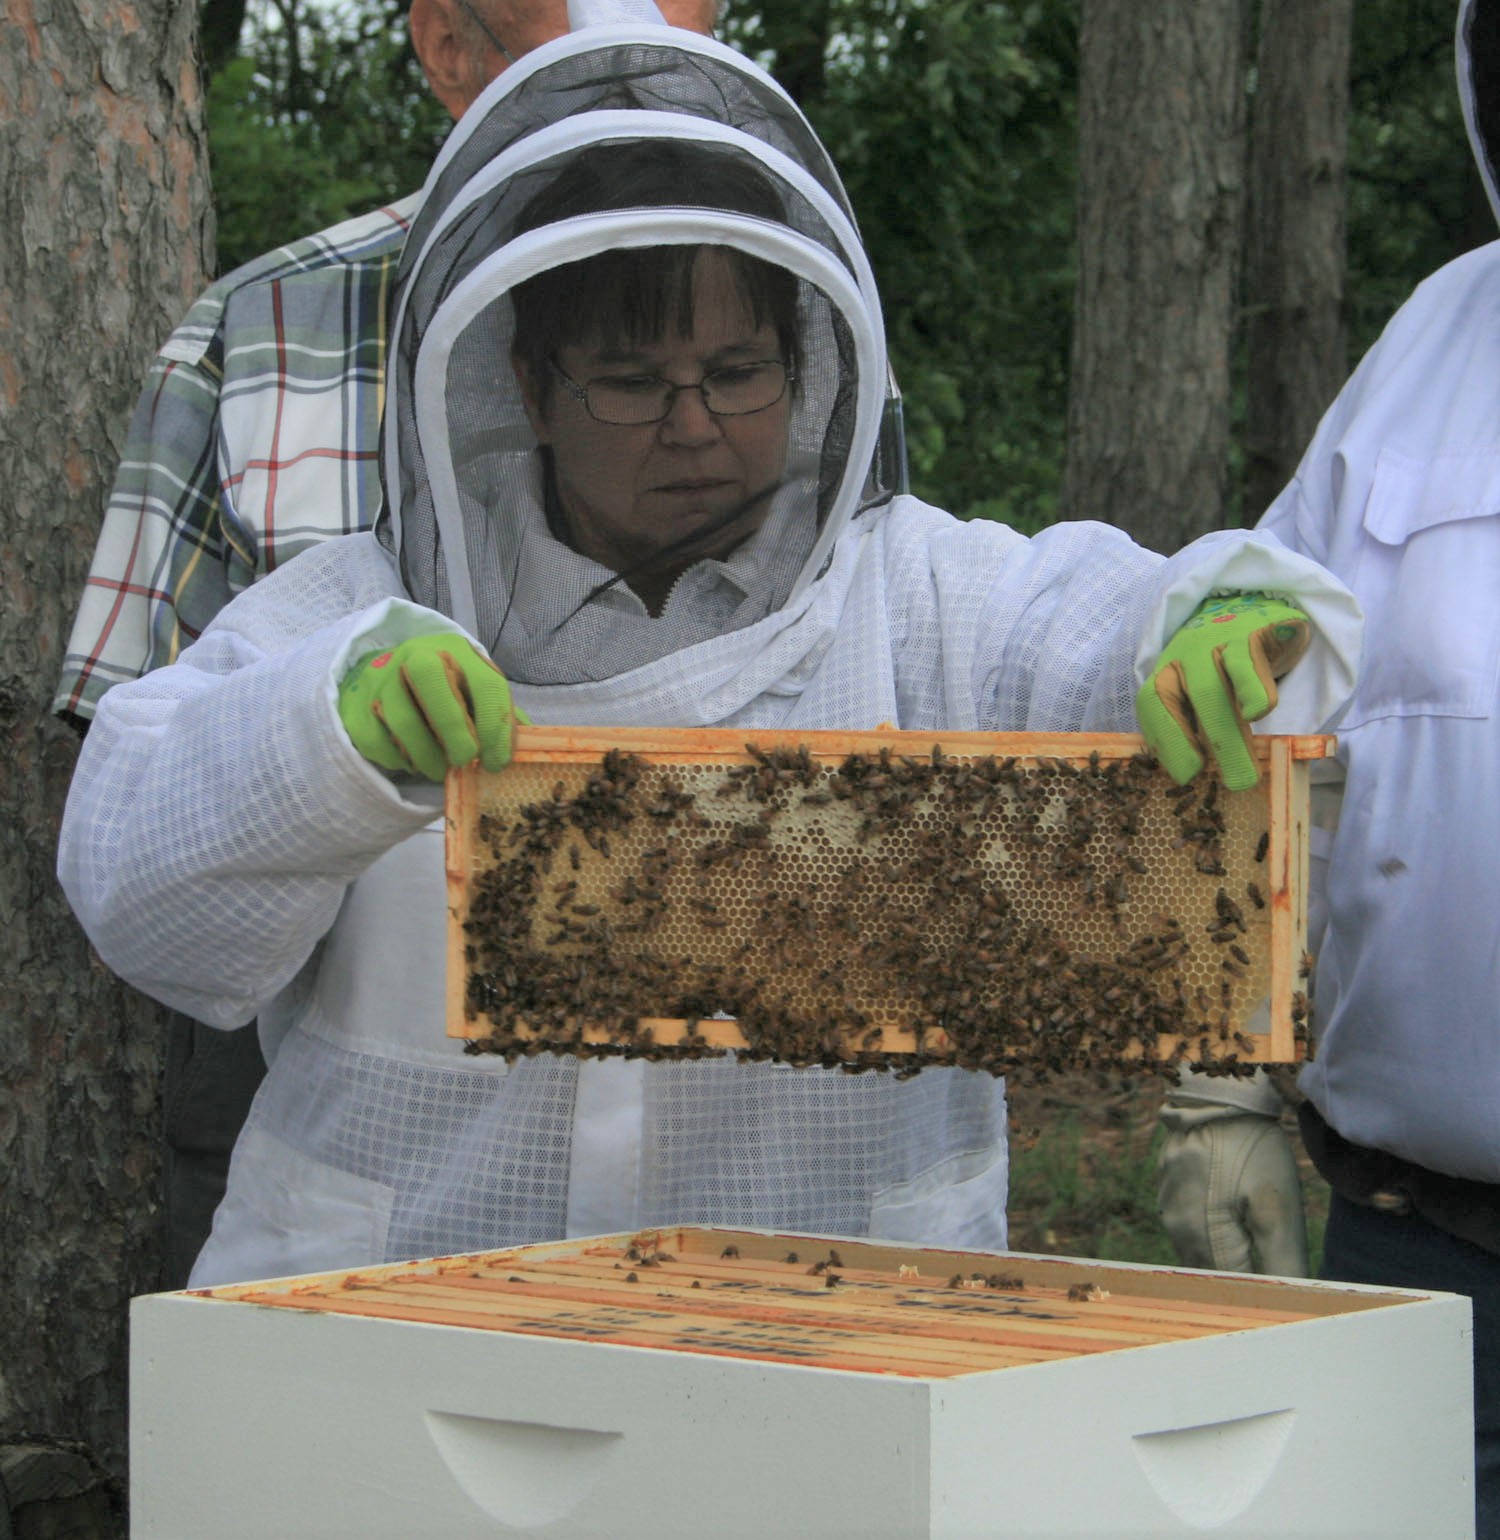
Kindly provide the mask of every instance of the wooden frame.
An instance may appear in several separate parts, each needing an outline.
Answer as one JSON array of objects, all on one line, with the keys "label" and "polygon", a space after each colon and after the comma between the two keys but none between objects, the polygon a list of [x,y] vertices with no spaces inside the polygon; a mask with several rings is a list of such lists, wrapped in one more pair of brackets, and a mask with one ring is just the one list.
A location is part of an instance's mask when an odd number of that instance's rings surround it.
[{"label": "wooden frame", "polygon": [[[852,755],[942,755],[954,760],[1004,757],[1024,766],[1057,763],[1080,766],[1136,759],[1143,751],[1142,739],[1132,734],[1016,734],[865,732],[773,732],[726,729],[606,729],[517,726],[513,757],[515,765],[574,767],[599,763],[610,751],[634,756],[648,765],[747,766],[773,751],[804,750],[819,766],[834,766]],[[1268,1030],[1239,1040],[1228,1053],[1243,1063],[1293,1063],[1304,1057],[1306,1040],[1305,955],[1308,849],[1308,763],[1332,752],[1331,736],[1256,736],[1253,744],[1262,773],[1257,790],[1235,796],[1261,799],[1268,840],[1262,869],[1268,919],[1270,1021]],[[447,790],[447,875],[449,900],[448,1035],[477,1040],[489,1035],[490,1025],[472,1011],[466,998],[467,952],[466,933],[477,826],[487,786],[498,783],[474,768],[451,773]],[[644,1015],[637,1024],[658,1044],[687,1041],[705,1050],[745,1050],[747,1038],[737,1021]],[[919,1054],[924,1062],[941,1062],[954,1048],[940,1028],[882,1021],[875,1030],[860,1035],[862,1048],[881,1055]],[[1154,1057],[1216,1058],[1201,1037],[1195,1043],[1161,1035],[1154,1043]],[[618,1032],[607,1026],[584,1023],[575,1039],[584,1050],[621,1044]],[[847,1045],[851,1061],[859,1056],[852,1042]]]},{"label": "wooden frame", "polygon": [[814,1366],[859,1373],[943,1378],[1263,1328],[1399,1303],[1397,1295],[1336,1293],[1279,1282],[1122,1267],[1076,1259],[903,1247],[873,1242],[688,1225],[646,1232],[532,1245],[473,1255],[291,1280],[195,1291],[204,1298],[316,1312]]}]

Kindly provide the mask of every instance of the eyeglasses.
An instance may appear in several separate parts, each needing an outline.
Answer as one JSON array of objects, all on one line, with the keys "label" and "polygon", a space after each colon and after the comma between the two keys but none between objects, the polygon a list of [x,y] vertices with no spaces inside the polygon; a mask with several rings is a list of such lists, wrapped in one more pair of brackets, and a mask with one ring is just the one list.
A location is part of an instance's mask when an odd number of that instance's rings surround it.
[{"label": "eyeglasses", "polygon": [[678,384],[651,373],[600,377],[580,385],[553,361],[548,361],[569,394],[583,403],[592,419],[607,425],[638,426],[661,422],[670,414],[678,394],[685,390],[699,390],[707,410],[715,416],[743,416],[765,410],[780,401],[795,373],[781,360],[765,360],[727,366],[707,372],[699,382]]},{"label": "eyeglasses", "polygon": [[480,30],[491,44],[495,48],[504,56],[508,63],[515,63],[515,57],[491,28],[469,0],[457,0],[460,8]]}]

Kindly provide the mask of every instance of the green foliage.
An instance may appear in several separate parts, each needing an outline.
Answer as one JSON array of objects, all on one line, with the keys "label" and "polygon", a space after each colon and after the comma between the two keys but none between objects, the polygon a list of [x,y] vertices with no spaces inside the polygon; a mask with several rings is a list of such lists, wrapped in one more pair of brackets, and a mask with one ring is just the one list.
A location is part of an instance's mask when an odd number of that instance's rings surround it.
[{"label": "green foliage", "polygon": [[[1001,5],[970,0],[831,0],[814,7],[797,0],[763,0],[758,6],[732,6],[726,28],[730,39],[783,78],[817,85],[801,102],[841,170],[882,290],[891,355],[905,398],[914,491],[956,511],[1036,528],[1052,519],[1061,467],[1073,277],[1072,230],[1076,0]],[[808,67],[808,50],[816,50],[822,68]]]},{"label": "green foliage", "polygon": [[1175,1264],[1175,1254],[1156,1214],[1156,1153],[1162,1134],[1148,1123],[1144,1129],[1132,1125],[1104,1140],[1100,1137],[1088,1105],[1053,1119],[1030,1149],[1012,1147],[1009,1204],[1012,1249],[1130,1262]]},{"label": "green foliage", "polygon": [[251,0],[240,52],[210,78],[207,100],[211,163],[218,220],[219,267],[224,272],[268,249],[370,209],[418,188],[451,123],[428,91],[404,33],[404,4],[284,0],[274,9],[263,0]]},{"label": "green foliage", "polygon": [[1351,356],[1357,360],[1419,280],[1459,254],[1496,236],[1496,228],[1468,148],[1454,81],[1453,54],[1454,0],[1361,0],[1355,5],[1350,105],[1347,297]]},{"label": "green foliage", "polygon": [[[1031,532],[1055,518],[1064,447],[1074,269],[1077,0],[728,0],[723,35],[776,73],[801,103],[840,166],[881,287],[892,359],[904,393],[914,491],[962,515],[998,518]],[[204,0],[205,43],[215,61],[207,102],[222,268],[417,188],[450,123],[429,93],[404,34],[405,0]],[[1349,156],[1348,305],[1351,359],[1359,355],[1419,279],[1459,252],[1496,234],[1466,148],[1451,75],[1452,0],[1360,0],[1355,9]],[[230,48],[241,8],[246,16],[236,56]]]}]

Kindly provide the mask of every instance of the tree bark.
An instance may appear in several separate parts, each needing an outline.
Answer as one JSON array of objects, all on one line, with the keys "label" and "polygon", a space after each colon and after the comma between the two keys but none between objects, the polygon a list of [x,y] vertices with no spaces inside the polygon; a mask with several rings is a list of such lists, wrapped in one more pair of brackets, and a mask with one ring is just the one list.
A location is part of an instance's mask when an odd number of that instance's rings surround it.
[{"label": "tree bark", "polygon": [[123,1471],[127,1299],[155,1285],[158,1263],[158,1011],[103,970],[75,925],[54,879],[56,833],[76,747],[72,733],[50,716],[50,699],[127,419],[151,351],[204,282],[212,239],[199,83],[193,54],[197,7],[174,0],[10,0],[0,43],[0,185],[7,214],[0,235],[0,757],[0,1116],[0,1446],[83,1450],[118,1475]]},{"label": "tree bark", "polygon": [[1354,0],[1262,0],[1256,89],[1253,95],[1246,250],[1247,374],[1244,513],[1246,523],[1256,520],[1291,477],[1322,415],[1343,382],[1347,367],[1343,304],[1344,300],[1349,64]]},{"label": "tree bark", "polygon": [[1078,265],[1062,509],[1065,517],[1105,519],[1164,552],[1224,522],[1231,396],[1231,355],[1242,208],[1245,137],[1244,0],[1155,0],[1083,0],[1080,32]]}]

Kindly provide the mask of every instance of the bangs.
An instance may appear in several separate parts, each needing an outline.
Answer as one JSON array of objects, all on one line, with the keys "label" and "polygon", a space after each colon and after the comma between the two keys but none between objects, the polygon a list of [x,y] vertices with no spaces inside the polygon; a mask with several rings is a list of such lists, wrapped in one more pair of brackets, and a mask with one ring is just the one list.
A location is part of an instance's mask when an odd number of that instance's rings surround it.
[{"label": "bangs", "polygon": [[769,325],[775,330],[786,361],[797,373],[797,281],[789,271],[728,246],[675,245],[613,251],[544,272],[515,289],[514,355],[540,380],[560,349],[577,345],[604,350],[636,347],[693,333],[701,257],[711,253],[727,268],[731,290],[755,329]]}]

